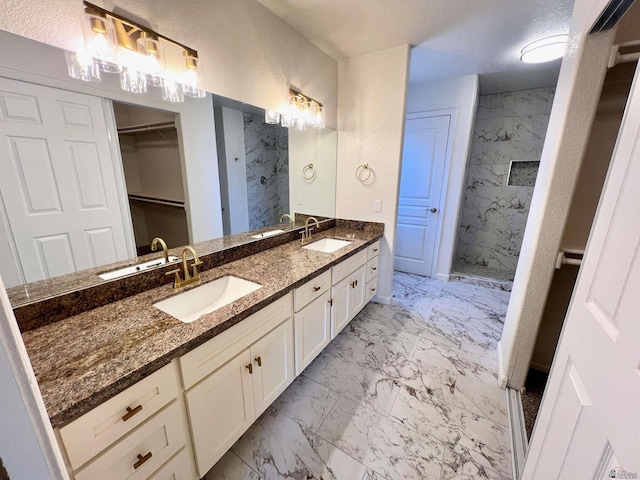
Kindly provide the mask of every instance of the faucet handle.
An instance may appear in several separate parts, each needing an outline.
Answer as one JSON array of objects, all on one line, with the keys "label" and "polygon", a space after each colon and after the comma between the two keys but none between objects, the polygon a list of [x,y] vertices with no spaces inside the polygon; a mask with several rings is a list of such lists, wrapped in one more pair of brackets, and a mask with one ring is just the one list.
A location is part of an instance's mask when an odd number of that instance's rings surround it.
[{"label": "faucet handle", "polygon": [[179,274],[180,270],[179,269],[175,269],[165,273],[166,276],[170,275],[175,274],[174,283],[174,288],[177,288],[177,284],[178,286],[181,282],[182,281]]}]

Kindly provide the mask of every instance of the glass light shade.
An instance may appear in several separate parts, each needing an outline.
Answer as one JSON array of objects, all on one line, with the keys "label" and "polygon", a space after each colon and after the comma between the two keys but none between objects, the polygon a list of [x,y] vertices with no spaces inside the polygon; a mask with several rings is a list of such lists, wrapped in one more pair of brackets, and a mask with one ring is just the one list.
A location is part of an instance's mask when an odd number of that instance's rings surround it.
[{"label": "glass light shade", "polygon": [[564,55],[568,41],[568,35],[564,34],[559,35],[555,35],[543,38],[526,45],[521,51],[521,60],[526,63],[541,63],[551,61],[560,58]]},{"label": "glass light shade", "polygon": [[133,67],[124,67],[120,75],[120,82],[121,88],[125,91],[133,93],[142,94],[147,93],[147,77],[146,73]]},{"label": "glass light shade", "polygon": [[280,123],[280,115],[278,112],[271,110],[265,110],[265,123],[270,124],[276,124]]},{"label": "glass light shade", "polygon": [[314,128],[321,129],[325,128],[325,121],[324,110],[323,106],[318,105],[315,113],[314,120],[313,124]]},{"label": "glass light shade", "polygon": [[197,98],[202,98],[206,96],[206,93],[204,89],[204,76],[201,61],[196,56],[184,55],[185,61],[186,71],[184,74],[182,81],[183,93],[187,96]]},{"label": "glass light shade", "polygon": [[156,87],[161,87],[163,83],[166,64],[164,45],[157,40],[145,37],[137,39],[138,51],[141,57],[141,70],[146,73],[146,80],[148,85]]},{"label": "glass light shade", "polygon": [[286,114],[281,114],[280,117],[280,124],[282,127],[289,128],[293,126],[293,119],[290,115]]},{"label": "glass light shade", "polygon": [[119,73],[122,69],[117,60],[117,45],[114,27],[111,21],[105,18],[87,13],[84,14],[83,33],[86,51],[88,55],[94,59],[96,65],[101,71],[111,73]]},{"label": "glass light shade", "polygon": [[76,79],[88,82],[97,82],[101,81],[100,69],[99,70],[91,57],[84,53],[78,52],[73,52],[65,51],[65,57],[69,76]]},{"label": "glass light shade", "polygon": [[184,95],[182,89],[182,85],[178,82],[173,79],[169,78],[165,78],[162,87],[162,96],[163,100],[168,101],[174,103],[179,103],[184,101]]}]

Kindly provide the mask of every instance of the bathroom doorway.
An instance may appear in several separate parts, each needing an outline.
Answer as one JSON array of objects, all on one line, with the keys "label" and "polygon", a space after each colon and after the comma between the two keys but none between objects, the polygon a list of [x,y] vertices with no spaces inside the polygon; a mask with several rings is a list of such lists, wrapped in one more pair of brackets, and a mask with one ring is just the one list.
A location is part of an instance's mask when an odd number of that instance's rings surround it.
[{"label": "bathroom doorway", "polygon": [[176,124],[176,114],[169,112],[117,102],[113,102],[113,106],[116,123],[137,255],[143,255],[151,252],[151,243],[154,237],[162,237],[170,247],[180,246],[189,244],[185,197],[179,140]]}]

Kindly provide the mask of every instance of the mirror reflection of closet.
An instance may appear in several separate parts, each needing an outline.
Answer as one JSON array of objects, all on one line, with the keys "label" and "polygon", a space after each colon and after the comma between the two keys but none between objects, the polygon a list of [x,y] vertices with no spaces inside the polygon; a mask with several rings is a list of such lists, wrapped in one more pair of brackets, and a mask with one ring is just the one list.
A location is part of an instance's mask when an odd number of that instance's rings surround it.
[{"label": "mirror reflection of closet", "polygon": [[183,180],[176,123],[176,114],[148,108],[113,102],[114,109],[135,240],[138,255],[143,255],[151,252],[150,246],[154,237],[161,236],[170,247],[189,244]]}]

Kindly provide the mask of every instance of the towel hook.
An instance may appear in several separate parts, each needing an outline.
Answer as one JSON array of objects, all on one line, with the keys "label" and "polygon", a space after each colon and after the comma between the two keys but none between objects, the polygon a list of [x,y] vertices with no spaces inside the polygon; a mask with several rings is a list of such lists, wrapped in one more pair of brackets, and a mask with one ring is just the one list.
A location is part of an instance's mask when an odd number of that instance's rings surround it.
[{"label": "towel hook", "polygon": [[314,164],[310,163],[305,166],[302,171],[304,179],[308,181],[312,180],[315,176]]},{"label": "towel hook", "polygon": [[[355,174],[357,179],[362,183],[363,183],[367,182],[370,178],[373,170],[369,167],[368,163],[364,163],[357,167],[356,172]],[[362,177],[364,171],[368,172],[367,173],[366,177]]]}]

